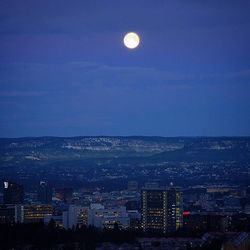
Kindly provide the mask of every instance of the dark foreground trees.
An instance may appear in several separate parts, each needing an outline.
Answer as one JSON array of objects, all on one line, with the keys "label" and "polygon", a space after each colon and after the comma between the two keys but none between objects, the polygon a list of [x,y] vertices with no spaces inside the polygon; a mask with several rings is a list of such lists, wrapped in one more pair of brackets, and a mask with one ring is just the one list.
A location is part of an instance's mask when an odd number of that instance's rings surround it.
[{"label": "dark foreground trees", "polygon": [[100,231],[93,227],[78,227],[71,229],[66,230],[55,226],[54,222],[52,221],[47,225],[42,223],[26,224],[0,224],[0,235],[1,239],[0,244],[0,249],[24,249],[24,247],[29,247],[29,249],[56,249],[60,247],[63,249],[95,249],[98,243],[103,242],[112,242],[118,244],[125,242],[132,243],[136,242],[135,236],[132,232],[128,231],[122,231],[117,229],[111,230],[106,230]]}]

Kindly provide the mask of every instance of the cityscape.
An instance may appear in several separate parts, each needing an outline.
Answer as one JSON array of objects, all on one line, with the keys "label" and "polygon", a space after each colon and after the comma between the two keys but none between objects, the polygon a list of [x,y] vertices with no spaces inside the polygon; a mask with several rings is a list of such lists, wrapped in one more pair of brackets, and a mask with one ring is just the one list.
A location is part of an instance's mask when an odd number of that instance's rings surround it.
[{"label": "cityscape", "polygon": [[[250,141],[249,137],[187,138],[139,137],[76,137],[68,138],[42,137],[40,138],[1,139],[1,177],[2,187],[0,213],[0,221],[2,225],[32,225],[40,222],[45,227],[54,226],[55,234],[59,232],[91,233],[95,240],[89,241],[83,237],[70,241],[59,239],[52,243],[39,243],[40,247],[49,248],[69,247],[78,249],[222,249],[247,249],[249,245],[250,213]],[[20,247],[21,243],[25,245],[25,240],[8,241],[6,235],[6,245]],[[110,235],[97,238],[98,234],[110,232]],[[121,235],[115,236],[118,231]]]},{"label": "cityscape", "polygon": [[250,250],[250,27],[250,0],[125,0],[0,0],[0,250]]}]

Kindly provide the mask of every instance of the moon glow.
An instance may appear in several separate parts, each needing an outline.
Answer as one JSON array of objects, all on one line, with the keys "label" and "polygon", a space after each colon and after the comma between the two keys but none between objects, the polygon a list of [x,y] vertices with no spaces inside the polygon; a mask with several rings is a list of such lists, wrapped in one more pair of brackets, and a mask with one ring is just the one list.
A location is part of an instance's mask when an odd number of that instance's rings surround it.
[{"label": "moon glow", "polygon": [[139,45],[140,41],[140,37],[138,36],[139,35],[133,32],[129,32],[131,33],[127,33],[124,37],[123,41],[125,46],[130,49],[134,49],[135,48]]}]

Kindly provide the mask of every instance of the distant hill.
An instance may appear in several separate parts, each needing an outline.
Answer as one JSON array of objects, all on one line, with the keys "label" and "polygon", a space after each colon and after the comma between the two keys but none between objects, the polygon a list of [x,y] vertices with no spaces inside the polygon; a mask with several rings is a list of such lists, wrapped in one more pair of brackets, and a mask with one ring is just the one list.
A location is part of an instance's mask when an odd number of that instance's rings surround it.
[{"label": "distant hill", "polygon": [[241,161],[250,160],[250,137],[150,137],[138,136],[124,137],[98,136],[88,137],[83,136],[79,137],[37,137],[15,138],[0,138],[0,161],[1,165],[6,165],[18,164],[24,162],[46,162],[68,160],[97,159],[100,158],[127,158],[131,160],[164,161],[183,161],[208,160],[221,161],[226,160],[235,161],[233,160]]}]

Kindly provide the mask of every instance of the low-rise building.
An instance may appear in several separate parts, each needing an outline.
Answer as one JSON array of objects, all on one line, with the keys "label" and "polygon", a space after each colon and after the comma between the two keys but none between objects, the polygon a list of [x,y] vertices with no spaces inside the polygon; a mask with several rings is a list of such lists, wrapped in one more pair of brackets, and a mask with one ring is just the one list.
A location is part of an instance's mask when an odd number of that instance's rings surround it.
[{"label": "low-rise building", "polygon": [[128,228],[130,223],[129,215],[128,214],[126,210],[126,207],[123,206],[114,208],[104,208],[102,205],[98,204],[91,204],[89,209],[88,212],[88,224],[94,226],[98,228],[109,228],[109,229],[113,228],[117,224],[119,228]]},{"label": "low-rise building", "polygon": [[53,209],[52,205],[38,204],[40,205],[16,205],[15,208],[15,222],[24,223],[31,223],[43,221],[46,216],[51,216],[53,213]]}]

